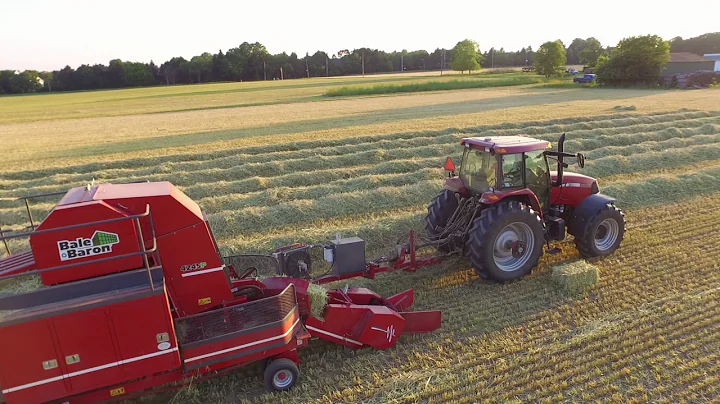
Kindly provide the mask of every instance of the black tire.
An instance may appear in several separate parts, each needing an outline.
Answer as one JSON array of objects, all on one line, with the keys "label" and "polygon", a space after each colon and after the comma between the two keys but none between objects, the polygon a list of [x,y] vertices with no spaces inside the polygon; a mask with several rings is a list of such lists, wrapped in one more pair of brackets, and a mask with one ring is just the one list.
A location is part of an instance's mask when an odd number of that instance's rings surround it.
[{"label": "black tire", "polygon": [[[457,199],[452,191],[444,190],[432,200],[427,209],[428,211],[425,219],[426,223],[425,229],[431,240],[438,236],[441,232],[438,228],[444,228],[455,212],[459,204]],[[438,251],[446,253],[452,251],[455,247],[449,243],[438,247]]]},{"label": "black tire", "polygon": [[266,367],[264,371],[264,382],[268,390],[273,391],[285,391],[291,389],[296,384],[299,377],[299,371],[297,365],[292,360],[285,358],[279,358],[281,359],[272,360]]},{"label": "black tire", "polygon": [[575,244],[578,250],[583,257],[591,257],[606,256],[612,254],[619,246],[623,239],[625,230],[625,214],[612,203],[608,203],[601,209],[593,213],[590,219],[585,221],[586,225],[581,234],[575,235]]},{"label": "black tire", "polygon": [[543,251],[543,247],[545,231],[539,215],[530,207],[518,201],[510,201],[496,204],[481,211],[480,216],[475,219],[469,233],[469,238],[466,245],[471,263],[476,272],[482,277],[491,279],[498,282],[508,282],[519,278],[531,272],[532,268],[536,266]]}]

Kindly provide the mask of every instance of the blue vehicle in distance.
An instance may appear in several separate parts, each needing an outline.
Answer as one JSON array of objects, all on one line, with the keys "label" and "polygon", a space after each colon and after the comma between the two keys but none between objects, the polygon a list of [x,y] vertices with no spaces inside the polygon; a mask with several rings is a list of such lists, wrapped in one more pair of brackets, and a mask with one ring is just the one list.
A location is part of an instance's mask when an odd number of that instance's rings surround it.
[{"label": "blue vehicle in distance", "polygon": [[596,74],[584,74],[583,76],[579,77],[575,77],[573,78],[573,82],[578,83],[590,83],[596,80]]}]

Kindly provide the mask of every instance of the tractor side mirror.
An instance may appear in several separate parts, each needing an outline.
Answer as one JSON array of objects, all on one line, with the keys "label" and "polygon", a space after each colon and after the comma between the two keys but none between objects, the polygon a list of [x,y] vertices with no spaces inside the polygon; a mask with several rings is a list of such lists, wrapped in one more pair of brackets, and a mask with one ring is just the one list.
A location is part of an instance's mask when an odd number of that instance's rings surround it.
[{"label": "tractor side mirror", "polygon": [[444,169],[449,172],[448,173],[448,177],[452,178],[455,174],[456,167],[451,157],[448,156],[444,165]]},{"label": "tractor side mirror", "polygon": [[585,156],[581,153],[576,153],[577,163],[580,168],[584,168],[585,166]]}]

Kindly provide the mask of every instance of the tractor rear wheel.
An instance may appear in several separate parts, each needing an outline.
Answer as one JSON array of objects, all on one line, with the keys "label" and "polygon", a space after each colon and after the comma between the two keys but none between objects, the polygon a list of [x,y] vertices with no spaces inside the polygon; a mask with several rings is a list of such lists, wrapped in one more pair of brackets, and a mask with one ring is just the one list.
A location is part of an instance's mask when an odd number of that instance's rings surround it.
[{"label": "tractor rear wheel", "polygon": [[625,225],[624,213],[613,204],[609,203],[598,211],[593,213],[592,217],[586,221],[587,225],[584,230],[583,234],[575,235],[575,243],[578,250],[582,256],[587,257],[606,256],[611,254],[618,248],[624,237]]},{"label": "tractor rear wheel", "polygon": [[[458,200],[452,191],[445,190],[435,197],[431,202],[427,208],[428,212],[425,219],[426,223],[426,231],[430,239],[434,240],[438,238],[457,209],[459,205]],[[447,243],[438,247],[439,252],[450,252],[455,248],[451,243]]]},{"label": "tractor rear wheel", "polygon": [[478,275],[500,282],[505,282],[517,279],[529,273],[538,263],[539,259],[543,252],[544,230],[542,222],[538,214],[528,206],[518,201],[510,201],[491,206],[481,211],[480,216],[474,221],[469,233],[469,238],[466,245],[471,263]]}]

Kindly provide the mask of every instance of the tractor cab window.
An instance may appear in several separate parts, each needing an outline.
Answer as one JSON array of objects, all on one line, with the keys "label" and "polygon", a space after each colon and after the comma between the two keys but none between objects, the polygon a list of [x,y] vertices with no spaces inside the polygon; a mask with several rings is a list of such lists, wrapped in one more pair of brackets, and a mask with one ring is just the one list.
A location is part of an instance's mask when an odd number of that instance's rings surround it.
[{"label": "tractor cab window", "polygon": [[542,150],[538,151],[533,151],[525,153],[525,174],[527,187],[536,195],[540,203],[541,207],[546,208],[545,207],[549,201],[550,193],[550,179],[547,161]]},{"label": "tractor cab window", "polygon": [[459,175],[464,186],[473,190],[483,192],[488,191],[490,187],[496,187],[497,169],[497,159],[488,152],[474,149],[466,148],[464,153]]},{"label": "tractor cab window", "polygon": [[508,154],[502,156],[502,169],[503,187],[507,188],[516,187],[523,187],[523,164],[522,159],[523,155],[521,152],[517,154]]}]

